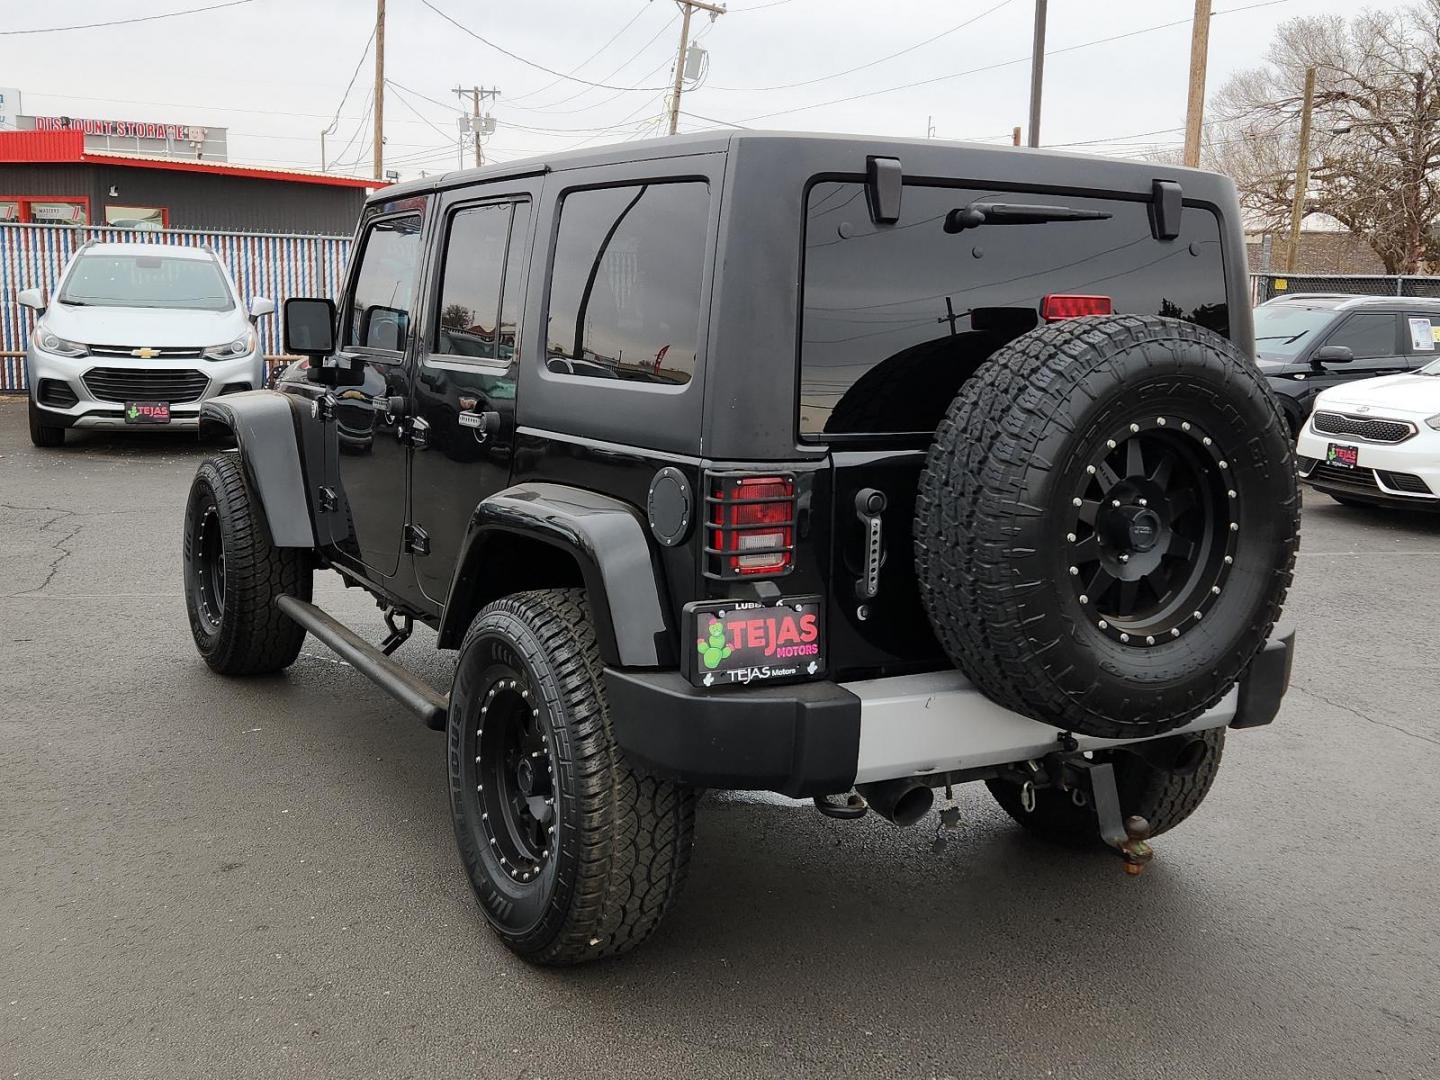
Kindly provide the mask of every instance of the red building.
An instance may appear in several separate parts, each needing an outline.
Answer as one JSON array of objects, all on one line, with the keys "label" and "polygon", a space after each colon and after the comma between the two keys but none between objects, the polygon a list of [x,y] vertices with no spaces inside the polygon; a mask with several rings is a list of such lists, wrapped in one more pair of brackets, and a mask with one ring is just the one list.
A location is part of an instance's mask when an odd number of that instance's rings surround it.
[{"label": "red building", "polygon": [[368,191],[383,185],[381,181],[313,172],[268,169],[217,161],[159,157],[85,148],[85,134],[78,130],[0,132],[0,222],[33,222],[280,233],[351,234]]}]

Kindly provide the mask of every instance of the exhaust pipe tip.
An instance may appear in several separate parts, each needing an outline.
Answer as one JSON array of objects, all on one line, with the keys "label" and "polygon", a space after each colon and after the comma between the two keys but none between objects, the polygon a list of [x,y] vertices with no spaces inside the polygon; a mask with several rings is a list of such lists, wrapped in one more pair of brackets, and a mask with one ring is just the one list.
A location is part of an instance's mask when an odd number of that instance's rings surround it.
[{"label": "exhaust pipe tip", "polygon": [[864,797],[870,808],[892,823],[903,827],[915,824],[927,814],[933,805],[935,792],[920,779],[905,779],[881,781],[869,784],[857,785],[856,790]]}]

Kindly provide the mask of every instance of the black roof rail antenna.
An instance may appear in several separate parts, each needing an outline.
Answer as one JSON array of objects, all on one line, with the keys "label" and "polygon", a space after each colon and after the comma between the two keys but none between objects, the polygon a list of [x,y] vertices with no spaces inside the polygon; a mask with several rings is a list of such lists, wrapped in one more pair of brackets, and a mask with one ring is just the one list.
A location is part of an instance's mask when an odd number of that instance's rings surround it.
[{"label": "black roof rail antenna", "polygon": [[877,224],[894,224],[899,220],[901,209],[902,181],[903,177],[899,158],[870,156],[867,160],[867,176],[866,187],[867,201],[871,218]]}]

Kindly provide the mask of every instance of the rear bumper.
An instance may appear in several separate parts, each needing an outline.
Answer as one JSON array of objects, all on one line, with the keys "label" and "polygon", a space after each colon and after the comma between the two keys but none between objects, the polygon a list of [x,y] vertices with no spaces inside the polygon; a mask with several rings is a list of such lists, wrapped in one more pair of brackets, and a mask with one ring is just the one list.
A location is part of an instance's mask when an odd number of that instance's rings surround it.
[{"label": "rear bumper", "polygon": [[[717,692],[697,690],[676,673],[608,671],[604,674],[616,738],[629,756],[652,771],[706,788],[770,790],[796,797],[844,792],[856,783],[1008,764],[1037,758],[1054,749],[1058,730],[995,705],[958,672],[948,671],[839,684],[831,682]],[[1175,733],[1261,726],[1273,721],[1289,683],[1294,632],[1277,630],[1239,685],[1215,707]],[[1080,749],[1095,750],[1121,745],[1126,741],[1077,736]]]}]

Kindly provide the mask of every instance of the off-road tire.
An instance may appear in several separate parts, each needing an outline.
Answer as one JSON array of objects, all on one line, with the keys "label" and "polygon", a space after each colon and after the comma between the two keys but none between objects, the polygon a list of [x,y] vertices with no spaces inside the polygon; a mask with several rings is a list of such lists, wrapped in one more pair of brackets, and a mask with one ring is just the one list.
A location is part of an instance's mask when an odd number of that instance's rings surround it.
[{"label": "off-road tire", "polygon": [[[257,497],[249,490],[240,461],[235,453],[221,453],[206,458],[198,467],[187,502],[182,557],[187,612],[197,650],[212,669],[223,675],[251,675],[277,672],[289,666],[298,656],[305,637],[304,629],[284,615],[276,606],[278,596],[289,595],[308,602],[311,597],[312,571],[307,550],[275,547]],[[207,566],[206,535],[218,524],[224,562]],[[206,585],[206,575],[224,582],[217,613],[216,594]]]},{"label": "off-road tire", "polygon": [[[1298,539],[1300,501],[1288,426],[1257,368],[1229,342],[1194,324],[1162,317],[1116,316],[1072,320],[1027,333],[999,351],[962,387],[935,436],[919,486],[915,524],[916,571],[923,603],[948,657],[989,697],[1004,706],[1065,730],[1112,738],[1149,737],[1182,725],[1217,703],[1241,677],[1270,634],[1289,586]],[[1204,538],[1193,543],[1194,578],[1154,601],[1156,628],[1121,638],[1122,624],[1099,613],[1078,577],[1074,514],[1111,514],[1106,496],[1081,497],[1112,473],[1105,456],[1134,437],[1188,462],[1197,492],[1188,503],[1204,502]],[[1161,522],[1149,534],[1179,538],[1179,516],[1173,528]],[[1168,546],[1156,554],[1162,567],[1170,557]],[[1100,542],[1089,549],[1117,558]]]},{"label": "off-road tire", "polygon": [[48,425],[43,422],[43,415],[31,396],[27,401],[29,433],[33,445],[42,448],[54,448],[63,445],[65,438],[65,427]]},{"label": "off-road tire", "polygon": [[[1138,756],[1118,750],[1095,754],[1098,759],[1113,762],[1122,818],[1137,814],[1150,822],[1152,837],[1168,831],[1182,823],[1198,808],[1210,790],[1217,775],[1225,741],[1224,727],[1202,733],[1207,749],[1206,757],[1192,774],[1180,775],[1155,769]],[[1074,845],[1103,844],[1093,804],[1089,799],[1080,807],[1068,792],[1048,788],[1036,790],[1034,811],[1024,810],[1020,786],[1007,780],[989,780],[986,785],[1001,808],[1026,829],[1050,841]]]},{"label": "off-road tire", "polygon": [[[532,963],[562,966],[618,955],[636,947],[653,933],[684,883],[692,845],[696,795],[693,788],[639,772],[615,745],[594,630],[583,590],[521,592],[495,601],[477,615],[461,645],[450,701],[447,738],[452,816],[460,856],[486,918],[507,947]],[[512,796],[494,776],[504,768],[495,754],[497,725],[516,724],[536,737],[528,756],[551,771],[540,775],[554,804],[552,815],[533,824],[549,849],[518,846],[502,804]]]}]

